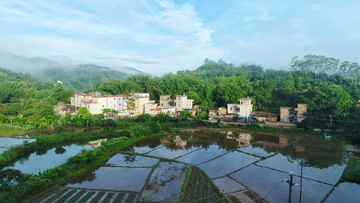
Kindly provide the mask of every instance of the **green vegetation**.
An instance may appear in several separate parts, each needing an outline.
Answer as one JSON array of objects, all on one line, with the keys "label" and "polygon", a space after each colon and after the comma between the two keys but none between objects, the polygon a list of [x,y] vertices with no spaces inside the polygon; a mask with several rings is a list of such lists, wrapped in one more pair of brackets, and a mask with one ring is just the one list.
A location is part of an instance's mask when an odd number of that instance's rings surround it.
[{"label": "green vegetation", "polygon": [[343,173],[342,177],[342,181],[352,182],[359,183],[360,183],[360,175],[359,177],[360,171],[360,159],[349,159],[348,165],[347,166]]}]

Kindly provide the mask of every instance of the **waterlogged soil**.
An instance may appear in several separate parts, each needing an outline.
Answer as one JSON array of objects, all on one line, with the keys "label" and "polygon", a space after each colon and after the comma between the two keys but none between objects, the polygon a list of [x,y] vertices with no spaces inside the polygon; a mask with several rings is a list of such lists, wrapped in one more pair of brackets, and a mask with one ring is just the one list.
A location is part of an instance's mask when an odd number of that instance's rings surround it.
[{"label": "waterlogged soil", "polygon": [[153,172],[150,177],[149,180],[145,186],[141,196],[140,200],[146,202],[178,202],[180,197],[181,189],[184,182],[188,166],[183,164],[172,162],[160,162],[157,168]]},{"label": "waterlogged soil", "polygon": [[140,192],[152,168],[132,168],[110,167],[101,167],[97,169],[86,173],[76,178],[71,180],[65,185],[66,187],[77,188],[100,189],[108,190],[123,191],[129,191]]}]

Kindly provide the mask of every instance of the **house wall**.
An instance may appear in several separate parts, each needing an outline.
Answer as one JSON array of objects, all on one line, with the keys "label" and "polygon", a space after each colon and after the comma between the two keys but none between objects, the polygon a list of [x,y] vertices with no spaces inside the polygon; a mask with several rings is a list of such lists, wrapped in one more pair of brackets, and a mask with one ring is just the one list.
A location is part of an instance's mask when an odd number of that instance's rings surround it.
[{"label": "house wall", "polygon": [[147,102],[148,104],[149,98],[150,97],[137,97],[139,98],[135,98],[135,114],[138,115],[143,114],[145,109],[144,107],[146,106],[144,106]]}]

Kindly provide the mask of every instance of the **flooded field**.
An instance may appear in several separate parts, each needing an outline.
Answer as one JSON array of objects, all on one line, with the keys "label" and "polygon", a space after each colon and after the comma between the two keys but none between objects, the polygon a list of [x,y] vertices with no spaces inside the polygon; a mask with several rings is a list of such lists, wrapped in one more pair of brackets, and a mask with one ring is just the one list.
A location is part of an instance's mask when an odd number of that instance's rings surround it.
[{"label": "flooded field", "polygon": [[[32,173],[37,174],[46,170],[47,169],[66,163],[67,159],[79,153],[83,149],[92,149],[97,147],[101,145],[101,141],[107,141],[104,139],[99,140],[91,141],[82,141],[75,143],[69,143],[53,144],[40,149],[38,151],[25,155],[18,160],[1,167],[4,167],[1,169],[12,169],[19,170],[24,173]],[[35,141],[35,139],[28,139],[10,138],[6,138],[2,144],[8,146],[15,146],[22,143],[23,140],[27,140],[30,142]],[[1,148],[6,150],[9,148]]]},{"label": "flooded field", "polygon": [[[358,192],[360,185],[356,184],[344,183],[337,184],[347,164],[348,159],[338,147],[339,143],[327,140],[313,140],[281,135],[269,135],[231,131],[189,131],[177,132],[182,136],[168,136],[141,141],[125,149],[123,153],[116,154],[101,167],[70,181],[62,186],[65,191],[73,190],[74,194],[82,191],[81,195],[88,194],[101,194],[101,198],[116,198],[115,194],[132,194],[131,202],[185,202],[198,201],[202,202],[221,201],[217,187],[233,202],[287,202],[289,197],[289,184],[284,180],[289,178],[289,171],[293,173],[293,183],[301,184],[300,176],[302,167],[302,186],[294,185],[292,189],[292,202],[298,202],[300,197],[300,187],[302,191],[302,202],[339,202],[339,200],[347,200],[351,202],[360,198]],[[192,164],[193,172],[188,176],[189,168]],[[182,189],[187,191],[185,194]]]},{"label": "flooded field", "polygon": [[0,154],[7,150],[12,146],[16,146],[24,143],[22,142],[24,141],[33,142],[36,140],[34,139],[33,139],[28,136],[19,136],[17,137],[11,137],[13,138],[5,137],[0,137]]}]

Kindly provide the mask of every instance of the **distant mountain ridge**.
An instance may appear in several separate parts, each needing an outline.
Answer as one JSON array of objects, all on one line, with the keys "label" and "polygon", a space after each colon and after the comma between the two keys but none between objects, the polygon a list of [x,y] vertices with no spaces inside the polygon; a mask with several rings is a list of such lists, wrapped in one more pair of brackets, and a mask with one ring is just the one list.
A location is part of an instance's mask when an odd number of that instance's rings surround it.
[{"label": "distant mountain ridge", "polygon": [[0,67],[8,69],[15,72],[20,72],[27,73],[33,77],[43,82],[55,82],[60,81],[63,83],[65,88],[71,88],[77,90],[94,89],[96,84],[113,80],[118,80],[125,79],[130,76],[135,74],[150,75],[134,68],[128,67],[120,67],[112,68],[103,66],[99,66],[95,64],[82,64],[78,65],[68,64],[62,64],[46,58],[39,57],[29,58],[12,54],[7,52],[0,51]]}]

